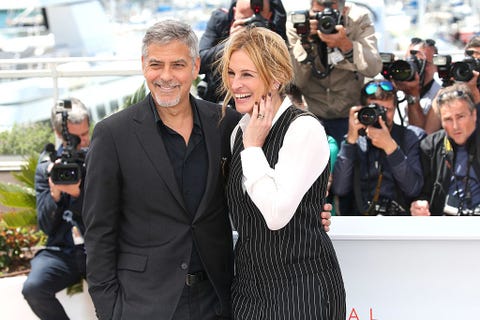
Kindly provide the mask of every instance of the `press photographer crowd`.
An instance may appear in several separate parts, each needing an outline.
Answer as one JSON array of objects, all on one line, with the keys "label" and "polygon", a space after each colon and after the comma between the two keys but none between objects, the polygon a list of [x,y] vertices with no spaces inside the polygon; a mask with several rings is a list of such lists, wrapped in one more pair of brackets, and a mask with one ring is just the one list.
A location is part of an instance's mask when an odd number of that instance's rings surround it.
[{"label": "press photographer crowd", "polygon": [[[325,162],[312,185],[327,193],[314,196],[310,188],[296,192],[298,211],[305,214],[308,206],[303,201],[325,201],[334,206],[325,208],[333,215],[397,216],[420,215],[480,216],[480,78],[480,36],[473,36],[464,49],[464,58],[458,61],[438,51],[435,40],[413,37],[404,56],[398,57],[389,52],[379,52],[373,23],[366,9],[344,0],[312,0],[305,10],[286,12],[281,0],[233,0],[229,8],[214,11],[199,42],[183,24],[157,24],[144,36],[142,52],[142,68],[150,93],[144,100],[96,124],[90,146],[90,116],[82,102],[72,97],[61,100],[52,108],[52,126],[61,143],[59,147],[49,144],[41,155],[35,178],[39,227],[48,235],[47,246],[35,256],[23,293],[34,313],[41,319],[69,319],[54,294],[76,282],[86,274],[99,319],[126,319],[125,314],[156,313],[162,319],[194,319],[182,314],[181,301],[190,306],[190,287],[213,276],[208,292],[210,310],[221,310],[222,319],[230,318],[221,296],[230,290],[227,274],[227,263],[216,266],[217,259],[230,260],[231,239],[220,245],[217,237],[229,238],[230,226],[226,203],[238,213],[240,209],[266,217],[262,210],[265,197],[257,199],[252,195],[268,188],[270,179],[275,179],[276,165],[292,155],[293,147],[324,146]],[[175,300],[136,276],[152,263],[157,263],[169,275],[188,271],[186,285],[176,286]],[[145,292],[164,297],[171,309],[135,308],[133,304],[147,297],[133,297],[138,280]],[[162,249],[155,253],[148,251],[153,242],[168,248],[175,237],[163,238],[158,233],[171,234],[170,227],[182,234],[189,247],[178,244],[180,250]],[[321,134],[308,136],[309,145],[296,122],[308,116],[321,121]],[[188,251],[188,263],[173,266],[165,257]],[[197,86],[198,98],[189,93],[190,86],[200,73],[202,81]],[[345,319],[344,310],[339,307],[337,316],[323,316],[317,319]],[[275,46],[279,38],[287,57],[281,57]],[[263,48],[246,46],[263,37]],[[185,219],[171,216],[173,211],[186,212]],[[338,282],[338,301],[342,301],[341,275]],[[264,61],[262,49],[277,60]],[[302,159],[297,158],[298,167],[289,170],[302,172]],[[156,226],[163,232],[142,234]],[[240,236],[239,245],[254,246]],[[253,223],[236,216],[239,225]],[[253,227],[264,231],[264,219]],[[233,194],[245,194],[241,199],[228,198]],[[154,218],[149,214],[156,210],[162,213]],[[108,272],[118,273],[119,279],[110,277]],[[258,168],[253,168],[251,160],[258,160]],[[234,312],[249,313],[240,306]],[[234,186],[233,176],[243,182]],[[191,223],[198,223],[198,228],[191,231]],[[238,293],[246,289],[237,283]],[[229,136],[239,120],[236,133]],[[323,216],[328,227],[330,215]],[[302,155],[312,157],[306,149]],[[187,117],[178,122],[178,115]]]},{"label": "press photographer crowd", "polygon": [[[463,151],[467,144],[469,152],[476,152],[476,129],[465,125],[465,120],[476,120],[477,114],[474,107],[479,104],[480,36],[474,36],[464,48],[465,56],[461,61],[453,61],[451,56],[438,52],[435,40],[413,37],[404,55],[397,57],[394,53],[378,51],[373,22],[364,8],[344,1],[310,1],[310,8],[286,13],[280,1],[240,0],[233,1],[229,10],[218,10],[213,13],[205,33],[201,39],[201,73],[205,74],[199,92],[199,97],[215,102],[223,101],[218,81],[210,80],[217,70],[214,63],[221,53],[222,40],[240,29],[252,26],[269,28],[286,38],[296,76],[286,92],[294,105],[312,112],[322,123],[327,134],[334,139],[339,149],[338,157],[333,157],[332,184],[329,199],[334,205],[336,215],[473,215],[480,211],[479,158],[466,156]],[[449,151],[445,150],[445,145],[427,145],[431,138],[424,140],[428,134],[444,136],[450,147]],[[438,98],[453,89],[463,93],[443,104]],[[453,151],[453,161],[444,168],[446,155]],[[449,203],[456,198],[457,210],[452,210]],[[440,197],[445,205],[438,205]]]}]

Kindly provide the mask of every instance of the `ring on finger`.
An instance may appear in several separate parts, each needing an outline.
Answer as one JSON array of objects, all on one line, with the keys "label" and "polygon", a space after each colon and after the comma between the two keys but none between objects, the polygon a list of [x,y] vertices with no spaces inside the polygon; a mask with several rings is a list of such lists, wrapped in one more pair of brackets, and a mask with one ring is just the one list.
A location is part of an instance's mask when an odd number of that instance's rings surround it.
[{"label": "ring on finger", "polygon": [[262,114],[258,114],[257,117],[259,119],[263,119],[264,117],[264,115]]}]

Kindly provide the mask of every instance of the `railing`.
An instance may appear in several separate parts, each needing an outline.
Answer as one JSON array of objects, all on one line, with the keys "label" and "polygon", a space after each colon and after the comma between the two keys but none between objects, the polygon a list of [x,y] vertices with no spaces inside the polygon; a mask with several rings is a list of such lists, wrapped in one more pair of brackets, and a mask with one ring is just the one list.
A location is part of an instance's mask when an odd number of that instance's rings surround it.
[{"label": "railing", "polygon": [[[63,58],[33,58],[11,59],[0,59],[0,81],[7,81],[31,78],[50,78],[52,82],[52,93],[51,102],[56,100],[60,97],[59,79],[63,78],[106,77],[138,76],[142,74],[141,69],[141,62],[139,57],[132,58],[118,57],[65,57]],[[0,172],[18,171],[24,162],[20,157],[9,157],[7,161],[3,156],[0,160]]]},{"label": "railing", "polygon": [[[53,98],[57,99],[59,95],[58,92],[58,78],[88,77],[117,76],[124,76],[141,75],[141,69],[140,61],[139,57],[133,58],[105,57],[67,57],[65,58],[35,58],[13,59],[0,59],[0,65],[2,69],[0,72],[0,79],[14,79],[40,77],[51,78],[53,82],[54,94]],[[87,67],[81,63],[95,63],[95,65]],[[16,67],[26,65],[29,69],[19,69]],[[5,68],[8,66],[13,66],[13,68]]]}]

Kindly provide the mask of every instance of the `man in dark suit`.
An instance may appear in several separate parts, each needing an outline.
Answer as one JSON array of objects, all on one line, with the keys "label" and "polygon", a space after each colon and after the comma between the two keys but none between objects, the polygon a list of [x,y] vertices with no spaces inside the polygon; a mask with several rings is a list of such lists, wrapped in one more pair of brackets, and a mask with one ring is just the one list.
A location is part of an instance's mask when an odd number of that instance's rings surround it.
[{"label": "man in dark suit", "polygon": [[217,319],[230,316],[230,287],[233,274],[232,230],[229,223],[224,194],[223,164],[228,156],[228,138],[239,117],[235,110],[228,110],[223,117],[219,105],[194,98],[189,93],[192,83],[198,75],[200,60],[198,52],[198,41],[192,29],[183,22],[168,20],[154,25],[148,29],[143,39],[142,56],[142,68],[150,93],[144,100],[117,113],[98,123],[95,128],[90,149],[86,159],[87,173],[83,214],[86,227],[85,242],[87,253],[87,281],[99,319]]}]

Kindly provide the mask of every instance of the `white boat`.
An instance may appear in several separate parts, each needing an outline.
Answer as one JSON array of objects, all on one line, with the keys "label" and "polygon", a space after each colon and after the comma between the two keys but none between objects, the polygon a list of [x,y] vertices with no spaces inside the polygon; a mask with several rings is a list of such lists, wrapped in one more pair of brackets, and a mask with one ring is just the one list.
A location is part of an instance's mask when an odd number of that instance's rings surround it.
[{"label": "white boat", "polygon": [[[119,108],[127,97],[137,90],[143,80],[140,70],[141,38],[137,35],[131,36],[125,33],[121,35],[121,42],[99,0],[1,0],[0,11],[4,18],[0,30],[2,36],[0,45],[0,67],[0,131],[8,130],[15,124],[23,124],[48,120],[51,108],[57,99],[76,97],[83,101],[92,111],[93,120],[96,121]],[[136,53],[134,61],[120,58],[133,53],[125,51],[127,47]],[[121,43],[121,52],[117,52],[116,43]]]}]

